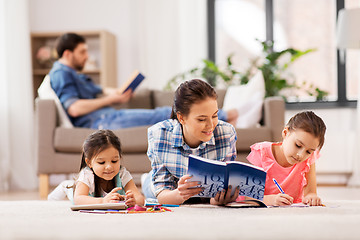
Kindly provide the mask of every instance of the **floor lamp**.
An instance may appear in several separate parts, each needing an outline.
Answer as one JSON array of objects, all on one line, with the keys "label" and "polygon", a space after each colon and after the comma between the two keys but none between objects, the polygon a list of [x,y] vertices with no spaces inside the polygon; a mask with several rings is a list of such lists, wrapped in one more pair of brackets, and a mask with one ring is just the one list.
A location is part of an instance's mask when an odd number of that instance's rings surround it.
[{"label": "floor lamp", "polygon": [[[359,26],[360,20],[360,8],[356,8],[352,9],[342,9],[339,11],[337,23],[337,47],[340,51],[340,61],[343,62],[345,61],[345,53],[346,49],[360,49],[360,30]],[[360,81],[358,85],[358,90],[357,117],[356,136],[355,149],[353,159],[353,173],[349,181],[348,186],[360,186],[360,150],[358,150],[360,147]],[[360,71],[360,65],[358,70]]]}]

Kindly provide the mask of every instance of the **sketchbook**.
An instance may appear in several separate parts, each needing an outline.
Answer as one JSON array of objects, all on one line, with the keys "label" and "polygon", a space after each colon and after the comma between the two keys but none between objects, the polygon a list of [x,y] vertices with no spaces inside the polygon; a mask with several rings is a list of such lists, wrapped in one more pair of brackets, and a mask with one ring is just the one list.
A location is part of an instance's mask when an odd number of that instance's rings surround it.
[{"label": "sketchbook", "polygon": [[189,181],[197,181],[202,183],[199,187],[205,188],[202,192],[194,197],[204,197],[213,198],[220,191],[224,189],[228,189],[228,186],[232,185],[232,190],[231,194],[233,195],[237,186],[240,186],[240,196],[246,196],[255,199],[262,200],[264,195],[266,173],[262,168],[248,164],[236,161],[230,161],[224,162],[211,160],[193,155],[189,155],[188,171],[187,174],[193,176]]},{"label": "sketchbook", "polygon": [[271,208],[295,208],[293,207],[298,208],[309,207],[311,206],[303,203],[294,203],[289,205],[275,206],[268,206]]},{"label": "sketchbook", "polygon": [[118,203],[111,203],[95,204],[77,205],[73,205],[71,206],[71,210],[75,211],[82,210],[106,210],[110,209],[115,210],[120,210],[127,209],[127,204],[126,206],[125,202],[120,202]]},{"label": "sketchbook", "polygon": [[121,94],[125,92],[129,89],[131,88],[134,93],[135,90],[139,85],[145,78],[143,74],[142,74],[137,70],[135,70],[128,80],[119,88],[118,92]]}]

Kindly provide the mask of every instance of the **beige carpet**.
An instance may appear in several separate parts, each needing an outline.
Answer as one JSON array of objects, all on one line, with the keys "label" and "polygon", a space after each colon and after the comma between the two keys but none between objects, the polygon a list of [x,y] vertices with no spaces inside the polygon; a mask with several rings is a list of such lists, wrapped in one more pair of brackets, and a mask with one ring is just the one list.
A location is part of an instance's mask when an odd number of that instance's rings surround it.
[{"label": "beige carpet", "polygon": [[349,201],[343,200],[324,202],[328,207],[284,208],[252,209],[233,209],[201,205],[173,208],[174,212],[147,214],[93,214],[70,211],[70,203],[66,201],[58,202],[36,201],[0,201],[0,239],[307,239],[360,239],[360,201],[355,200]]}]

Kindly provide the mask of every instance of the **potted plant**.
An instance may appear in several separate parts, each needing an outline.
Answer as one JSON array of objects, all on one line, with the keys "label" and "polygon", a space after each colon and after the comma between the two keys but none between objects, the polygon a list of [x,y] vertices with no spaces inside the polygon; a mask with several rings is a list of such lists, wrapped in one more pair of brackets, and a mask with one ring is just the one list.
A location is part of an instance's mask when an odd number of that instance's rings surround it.
[{"label": "potted plant", "polygon": [[[231,59],[233,55],[227,57],[226,65],[223,69],[216,65],[213,61],[207,60],[202,60],[202,66],[193,68],[183,73],[177,75],[170,79],[165,88],[165,89],[172,90],[182,81],[192,78],[202,78],[215,87],[221,82],[224,86],[243,84],[247,84],[258,68],[262,72],[265,83],[265,97],[274,96],[282,96],[287,100],[283,90],[294,90],[301,89],[311,96],[315,96],[317,100],[323,100],[329,93],[311,84],[310,85],[304,82],[300,85],[295,82],[296,81],[290,82],[286,77],[286,71],[288,68],[294,61],[308,53],[315,51],[314,49],[310,49],[303,51],[292,48],[288,48],[281,51],[274,51],[273,49],[274,41],[258,41],[262,44],[262,50],[263,54],[255,59],[251,60],[250,67],[244,72],[240,72],[234,67]],[[283,57],[288,54],[291,56],[284,61],[278,61]]]}]

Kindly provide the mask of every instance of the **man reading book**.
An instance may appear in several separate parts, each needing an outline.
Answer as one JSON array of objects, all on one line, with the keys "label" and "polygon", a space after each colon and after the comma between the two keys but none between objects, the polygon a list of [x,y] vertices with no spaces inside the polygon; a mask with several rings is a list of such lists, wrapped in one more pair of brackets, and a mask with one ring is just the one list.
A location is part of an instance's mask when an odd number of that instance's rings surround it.
[{"label": "man reading book", "polygon": [[[88,52],[85,38],[74,33],[66,33],[57,39],[56,49],[60,60],[55,62],[49,74],[51,85],[71,120],[74,126],[98,129],[117,129],[147,125],[151,125],[169,118],[172,110],[171,107],[161,107],[154,109],[122,109],[118,110],[111,107],[112,104],[125,103],[129,101],[132,96],[132,89],[122,92],[117,89],[107,88],[103,89],[94,83],[91,78],[83,74],[77,73],[83,69],[88,58]],[[229,113],[223,112],[219,113],[220,119],[229,120],[237,118],[237,112],[233,111]],[[98,94],[102,94],[101,98]]]}]

